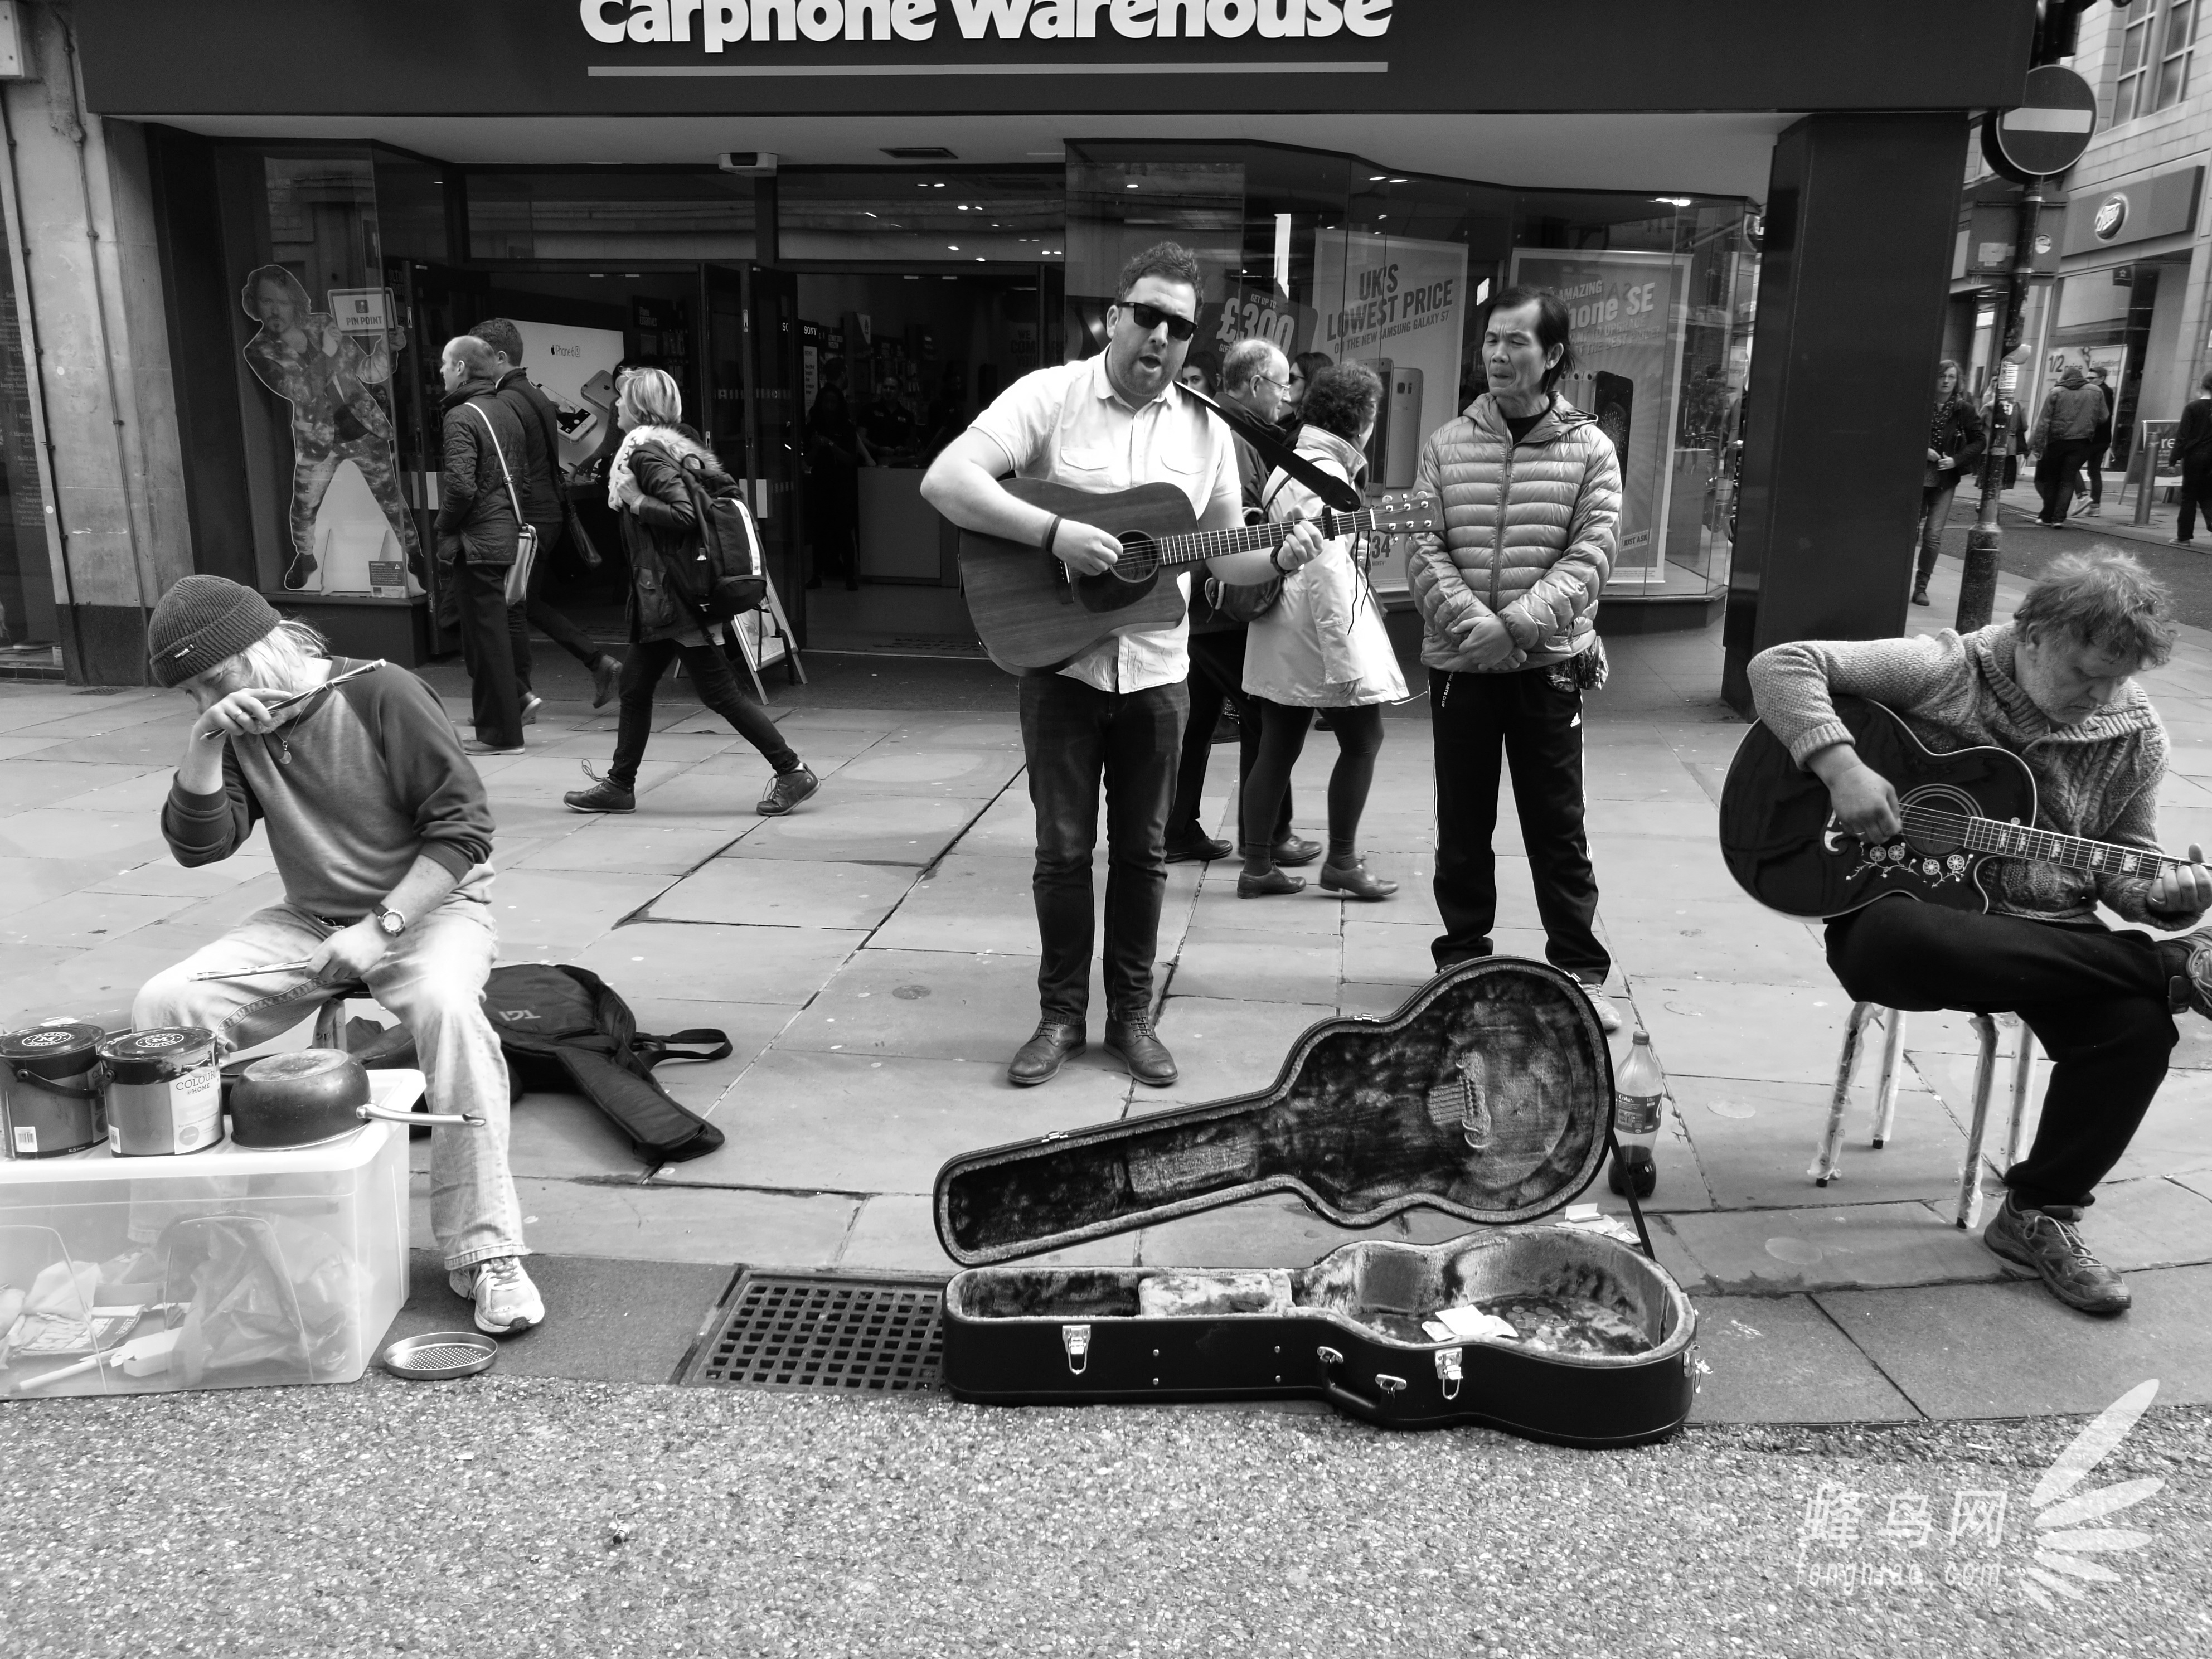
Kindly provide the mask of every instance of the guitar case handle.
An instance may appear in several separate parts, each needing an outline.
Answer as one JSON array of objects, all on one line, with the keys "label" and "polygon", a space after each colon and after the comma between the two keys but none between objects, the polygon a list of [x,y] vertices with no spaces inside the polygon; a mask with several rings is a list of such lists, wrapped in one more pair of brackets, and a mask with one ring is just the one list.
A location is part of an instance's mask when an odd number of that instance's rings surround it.
[{"label": "guitar case handle", "polygon": [[1390,1426],[1395,1400],[1407,1386],[1404,1379],[1377,1376],[1376,1382],[1383,1387],[1381,1399],[1374,1398],[1356,1391],[1340,1380],[1337,1368],[1342,1364],[1343,1355],[1336,1349],[1324,1346],[1316,1350],[1322,1369],[1322,1384],[1326,1398],[1332,1405],[1348,1414],[1376,1427]]}]

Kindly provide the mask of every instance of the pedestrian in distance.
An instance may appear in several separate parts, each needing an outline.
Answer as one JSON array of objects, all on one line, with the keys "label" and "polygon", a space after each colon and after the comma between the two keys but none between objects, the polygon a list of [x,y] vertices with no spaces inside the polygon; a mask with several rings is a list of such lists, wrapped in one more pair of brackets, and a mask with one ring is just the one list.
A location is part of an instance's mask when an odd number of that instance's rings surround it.
[{"label": "pedestrian in distance", "polygon": [[431,1131],[430,1225],[454,1294],[472,1300],[478,1329],[508,1335],[544,1322],[544,1305],[524,1267],[523,1218],[508,1164],[509,1079],[500,1042],[482,1007],[483,989],[498,949],[492,903],[494,823],[481,778],[463,752],[436,694],[405,668],[331,658],[312,627],[282,618],[257,592],[215,575],[182,578],[154,608],[147,634],[154,680],[188,693],[198,708],[160,814],[161,830],[179,865],[195,868],[232,858],[261,824],[283,896],[142,987],[131,1005],[137,1030],[204,1026],[226,1054],[258,1045],[298,1024],[340,988],[357,980],[413,1036],[432,1112],[479,1120]]},{"label": "pedestrian in distance", "polygon": [[2101,501],[2101,468],[2113,440],[2114,394],[2108,382],[2107,371],[2100,366],[2092,366],[2087,371],[2088,388],[2100,394],[2104,405],[2103,417],[2096,431],[2092,434],[2091,446],[2084,461],[2089,500],[2076,508],[2076,516],[2100,516]]},{"label": "pedestrian in distance", "polygon": [[1620,494],[1619,458],[1594,419],[1557,395],[1558,382],[1574,365],[1568,310],[1555,295],[1515,286],[1498,296],[1480,339],[1486,390],[1425,443],[1417,473],[1417,487],[1439,499],[1444,531],[1418,535],[1409,562],[1410,586],[1423,622],[1435,744],[1437,851],[1433,887],[1445,930],[1431,945],[1437,969],[1491,954],[1498,900],[1493,848],[1502,757],[1510,771],[1550,961],[1583,983],[1608,1034],[1622,1024],[1602,989],[1612,960],[1592,928],[1599,895],[1584,835],[1583,695],[1602,684],[1606,664],[1594,617],[1614,556]]},{"label": "pedestrian in distance", "polygon": [[[1328,855],[1317,877],[1322,890],[1362,901],[1392,897],[1398,884],[1370,874],[1358,852],[1358,833],[1383,737],[1382,708],[1408,696],[1376,598],[1349,536],[1327,541],[1322,556],[1285,579],[1279,601],[1250,624],[1243,687],[1262,724],[1260,753],[1246,780],[1243,823],[1273,824],[1316,708],[1329,708],[1339,751],[1328,787]],[[1380,407],[1382,380],[1367,364],[1349,361],[1319,372],[1305,398],[1297,452],[1325,472],[1350,482],[1360,467]],[[1297,892],[1306,884],[1276,866],[1267,840],[1247,841],[1237,890],[1241,898]],[[1278,470],[1267,484],[1266,505],[1270,519],[1284,523],[1318,515],[1324,505],[1306,484]]]},{"label": "pedestrian in distance", "polygon": [[2063,526],[2083,486],[2081,467],[2091,451],[2095,434],[2108,416],[2102,394],[2087,385],[2081,368],[2070,366],[2047,397],[2033,434],[2031,447],[2039,457],[2035,477],[2042,502],[2038,522],[2049,528]]},{"label": "pedestrian in distance", "polygon": [[[522,428],[525,452],[517,474],[526,520],[538,533],[538,548],[524,606],[526,623],[538,628],[591,673],[593,687],[592,708],[603,708],[616,695],[621,660],[599,647],[580,626],[542,599],[548,563],[574,517],[562,491],[559,471],[560,427],[554,403],[520,368],[525,346],[518,326],[507,319],[494,318],[477,323],[474,333],[492,349],[497,374],[496,396],[513,409]],[[533,693],[526,633],[516,673],[524,696],[524,724],[532,724],[540,699]],[[579,553],[589,544],[578,537]]]},{"label": "pedestrian in distance", "polygon": [[2002,393],[1994,384],[1984,394],[1981,411],[1985,422],[1986,447],[2002,460],[2002,489],[2008,491],[2017,486],[2021,454],[2025,448],[2026,426],[2020,399]]},{"label": "pedestrian in distance", "polygon": [[1208,397],[1218,397],[1222,388],[1223,361],[1210,350],[1196,349],[1188,354],[1183,369],[1178,377],[1178,383]]},{"label": "pedestrian in distance", "polygon": [[808,589],[820,589],[826,577],[839,579],[848,591],[859,591],[856,557],[859,501],[859,439],[847,391],[847,369],[842,358],[830,357],[822,366],[819,387],[807,418],[808,532],[813,551],[813,565],[805,584]]},{"label": "pedestrian in distance", "polygon": [[2200,512],[2212,523],[2212,372],[2199,380],[2199,396],[2191,400],[2180,416],[2172,442],[2172,456],[2183,470],[2175,545],[2191,545],[2197,516]]},{"label": "pedestrian in distance", "polygon": [[709,495],[733,489],[733,482],[710,450],[680,430],[683,402],[674,380],[662,369],[634,370],[623,384],[617,414],[627,432],[609,467],[609,503],[617,512],[630,576],[626,610],[632,647],[623,665],[616,751],[605,778],[585,768],[592,787],[564,794],[564,804],[577,811],[625,813],[635,811],[635,778],[651,734],[655,689],[672,663],[680,659],[702,703],[725,719],[770,763],[775,775],[755,807],[761,816],[781,816],[815,793],[820,785],[763,708],[743,694],[725,652],[707,637],[707,622],[686,574],[699,556],[703,531],[688,471]]},{"label": "pedestrian in distance", "polygon": [[506,590],[521,543],[520,479],[514,474],[526,450],[523,428],[512,404],[496,397],[499,376],[493,349],[478,337],[461,335],[447,343],[440,363],[443,383],[441,495],[435,526],[438,558],[455,603],[465,666],[471,679],[474,735],[463,747],[474,755],[514,755],[524,748],[522,699],[516,669],[517,657],[527,660],[526,624],[520,605],[510,606]]},{"label": "pedestrian in distance", "polygon": [[[1252,838],[1240,824],[1235,842],[1208,836],[1198,816],[1217,725],[1224,705],[1234,710],[1238,730],[1239,763],[1236,798],[1241,815],[1243,788],[1259,753],[1261,721],[1243,690],[1249,617],[1222,606],[1234,600],[1217,581],[1207,580],[1193,592],[1189,615],[1190,706],[1166,831],[1167,861],[1212,860],[1227,857]],[[1269,341],[1250,337],[1233,344],[1222,368],[1222,404],[1271,428],[1275,423],[1286,396],[1289,367],[1281,351]],[[1294,868],[1320,857],[1322,845],[1293,834],[1291,792],[1285,787],[1267,840],[1276,864]],[[1250,441],[1231,428],[1245,519],[1255,523],[1266,516],[1261,497],[1269,471]]]},{"label": "pedestrian in distance", "polygon": [[1949,516],[1960,479],[1979,459],[1984,447],[1984,422],[1961,390],[1962,372],[1957,362],[1947,359],[1940,362],[1927,447],[1919,546],[1911,602],[1923,606],[1931,603],[1927,588],[1939,554],[1942,534]]}]

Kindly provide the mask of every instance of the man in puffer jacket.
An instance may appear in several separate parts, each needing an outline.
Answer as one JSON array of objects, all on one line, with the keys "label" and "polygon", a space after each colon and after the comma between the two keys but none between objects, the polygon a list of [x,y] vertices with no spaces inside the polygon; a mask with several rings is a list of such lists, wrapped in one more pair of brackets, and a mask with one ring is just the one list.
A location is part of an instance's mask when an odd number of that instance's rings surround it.
[{"label": "man in puffer jacket", "polygon": [[1611,959],[1592,929],[1598,894],[1583,828],[1582,690],[1601,683],[1603,660],[1593,620],[1614,555],[1621,484],[1614,447],[1591,417],[1559,399],[1553,388],[1573,363],[1567,310],[1556,296],[1514,287],[1498,296],[1483,337],[1482,360],[1489,390],[1427,441],[1416,483],[1440,501],[1444,534],[1419,536],[1408,565],[1412,592],[1425,623],[1422,659],[1430,673],[1439,842],[1433,887],[1445,929],[1431,947],[1438,969],[1491,953],[1497,902],[1493,835],[1502,757],[1510,765],[1549,959],[1589,987],[1601,1024],[1617,1031],[1620,1018],[1601,992]]}]

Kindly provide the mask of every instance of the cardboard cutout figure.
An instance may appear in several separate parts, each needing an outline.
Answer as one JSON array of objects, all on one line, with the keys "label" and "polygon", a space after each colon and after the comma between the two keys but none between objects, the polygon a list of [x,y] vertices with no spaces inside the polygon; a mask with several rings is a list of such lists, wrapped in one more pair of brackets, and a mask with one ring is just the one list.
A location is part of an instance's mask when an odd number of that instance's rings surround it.
[{"label": "cardboard cutout figure", "polygon": [[264,384],[291,404],[291,432],[295,454],[290,519],[293,555],[282,580],[286,590],[304,590],[318,571],[316,519],[341,465],[351,460],[387,522],[411,572],[420,568],[414,526],[397,486],[392,416],[369,387],[391,380],[392,352],[405,346],[404,331],[395,328],[369,337],[368,345],[340,330],[327,313],[317,313],[299,279],[286,267],[271,264],[253,270],[240,293],[242,308],[261,328],[244,349],[245,358]]}]

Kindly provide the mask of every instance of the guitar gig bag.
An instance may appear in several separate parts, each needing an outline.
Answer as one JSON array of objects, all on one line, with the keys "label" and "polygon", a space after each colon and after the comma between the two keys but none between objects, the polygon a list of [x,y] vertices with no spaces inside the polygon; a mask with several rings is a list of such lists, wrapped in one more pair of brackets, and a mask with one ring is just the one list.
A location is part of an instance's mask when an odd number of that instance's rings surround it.
[{"label": "guitar gig bag", "polygon": [[[670,1097],[652,1077],[653,1069],[665,1061],[713,1061],[730,1055],[733,1047],[722,1030],[699,1027],[662,1036],[641,1032],[626,1002],[595,975],[579,967],[522,963],[493,969],[488,978],[483,1000],[515,1082],[523,1086],[578,1092],[589,1098],[631,1142],[641,1157],[654,1162],[684,1162],[722,1146],[723,1133]],[[705,1052],[678,1052],[679,1046]]]},{"label": "guitar gig bag", "polygon": [[[1664,1438],[1686,1420],[1697,1387],[1696,1313],[1682,1288],[1651,1255],[1640,1211],[1630,1200],[1641,1251],[1609,1223],[1542,1223],[1589,1186],[1614,1145],[1611,1054],[1587,996],[1571,977],[1537,962],[1493,957],[1447,969],[1386,1018],[1339,1018],[1316,1024],[1296,1042],[1273,1083],[1255,1092],[960,1155],[935,1180],[934,1217],[942,1247],[963,1267],[944,1292],[942,1378],[956,1398],[1010,1404],[1320,1397],[1361,1421],[1395,1430],[1477,1424],[1573,1446],[1618,1446]],[[1023,1266],[1018,1261],[1268,1194],[1287,1193],[1345,1229],[1373,1229],[1417,1206],[1441,1212],[1477,1229],[1437,1244],[1377,1235],[1341,1244],[1310,1266],[1245,1264],[1203,1268]]]}]

